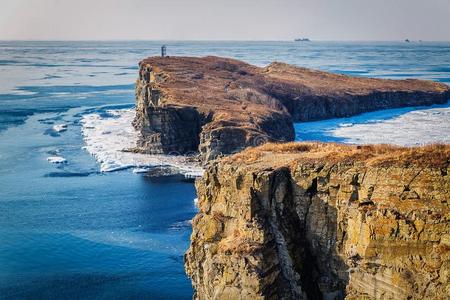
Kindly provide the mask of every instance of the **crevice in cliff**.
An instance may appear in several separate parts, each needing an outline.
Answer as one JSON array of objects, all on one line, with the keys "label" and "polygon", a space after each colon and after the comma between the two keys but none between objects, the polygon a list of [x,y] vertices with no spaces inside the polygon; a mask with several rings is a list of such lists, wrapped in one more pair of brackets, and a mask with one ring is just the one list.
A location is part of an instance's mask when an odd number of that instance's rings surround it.
[{"label": "crevice in cliff", "polygon": [[[289,173],[285,170],[276,171],[270,181],[270,197],[269,195],[271,210],[269,207],[269,224],[276,243],[277,254],[279,259],[280,268],[283,276],[289,288],[280,292],[289,294],[281,296],[291,299],[304,299],[302,288],[299,284],[300,280],[300,276],[297,272],[292,258],[287,245],[292,242],[290,239],[283,234],[283,220],[286,216],[283,216],[283,210],[286,198],[290,195]],[[290,219],[291,222],[294,221]]]},{"label": "crevice in cliff", "polygon": [[[305,207],[305,212],[302,218],[303,221],[301,225],[300,237],[297,247],[302,250],[302,258],[300,262],[301,268],[300,274],[302,279],[302,285],[309,299],[343,299],[344,295],[345,285],[340,284],[336,274],[333,273],[330,267],[333,263],[342,264],[342,270],[348,269],[344,263],[334,257],[327,248],[318,234],[327,234],[320,231],[324,229],[317,229],[315,221],[322,218],[326,223],[331,222],[335,224],[331,227],[337,227],[337,222],[332,209],[329,205],[323,202],[318,195],[318,176],[311,180],[309,187],[305,190],[304,197],[295,200]],[[334,216],[329,220],[330,214]]]},{"label": "crevice in cliff", "polygon": [[[348,280],[348,266],[333,251],[333,247],[329,246],[329,241],[326,235],[335,236],[338,225],[337,220],[337,211],[327,203],[322,200],[319,189],[319,181],[329,180],[329,173],[323,177],[317,177],[310,178],[306,190],[296,185],[295,180],[291,178],[291,188],[299,189],[298,196],[292,199],[290,204],[286,206],[287,202],[282,202],[286,205],[285,210],[293,211],[297,212],[295,217],[289,216],[290,220],[299,220],[292,224],[296,228],[289,231],[293,246],[291,254],[294,260],[294,267],[300,276],[300,284],[304,293],[308,299],[343,299],[345,294],[345,287]],[[314,173],[318,174],[323,168],[317,168]],[[340,276],[334,271],[338,269],[341,274]],[[291,233],[296,231],[296,236]],[[353,181],[358,179],[353,177]],[[321,219],[320,223],[316,222]],[[297,208],[301,205],[301,209]]]},{"label": "crevice in cliff", "polygon": [[307,222],[309,210],[312,205],[313,199],[318,194],[318,178],[313,178],[308,188],[305,192],[306,198],[303,200],[307,200],[304,204],[306,209],[304,217],[300,218],[295,209],[297,199],[293,198],[292,178],[289,170],[276,170],[270,182],[270,190],[271,208],[269,211],[269,220],[271,231],[275,238],[277,252],[280,262],[280,268],[284,277],[287,281],[291,295],[286,298],[291,299],[324,299],[324,297],[332,296],[332,299],[341,299],[343,294],[341,291],[334,291],[325,295],[320,288],[320,284],[330,285],[335,284],[329,282],[330,278],[322,274],[319,266],[318,255],[317,251],[322,251],[312,245],[314,237],[309,236]]},{"label": "crevice in cliff", "polygon": [[302,285],[309,299],[323,299],[323,296],[320,290],[318,283],[318,274],[316,258],[314,254],[313,254],[311,242],[308,240],[307,233],[307,222],[310,211],[312,205],[313,197],[317,194],[318,190],[318,180],[315,176],[312,180],[310,185],[305,192],[307,196],[306,210],[303,219],[303,221],[300,227],[301,229],[300,234],[301,236],[298,242],[299,249],[302,249],[301,263],[301,273]]}]

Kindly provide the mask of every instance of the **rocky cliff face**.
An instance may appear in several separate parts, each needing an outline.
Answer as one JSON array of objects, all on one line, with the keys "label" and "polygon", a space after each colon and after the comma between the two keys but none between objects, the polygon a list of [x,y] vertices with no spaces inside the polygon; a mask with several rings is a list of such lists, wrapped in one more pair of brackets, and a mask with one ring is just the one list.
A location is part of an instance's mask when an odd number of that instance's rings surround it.
[{"label": "rocky cliff face", "polygon": [[156,73],[152,67],[147,65],[141,66],[139,77],[136,83],[136,115],[133,123],[134,127],[140,131],[141,135],[137,147],[142,152],[152,154],[185,154],[189,152],[198,151],[200,128],[204,122],[204,118],[198,111],[191,107],[186,106],[168,105],[163,105],[165,95],[163,90],[159,89],[159,83],[165,80],[164,75]]},{"label": "rocky cliff face", "polygon": [[450,146],[431,146],[413,149],[383,146],[348,146],[329,144],[314,144],[292,143],[275,146],[270,144],[238,154],[212,164],[203,177],[196,182],[200,211],[194,220],[190,248],[185,257],[187,273],[192,279],[197,299],[446,299],[450,293],[450,211],[449,206],[450,184],[449,166],[450,158]]},{"label": "rocky cliff face", "polygon": [[405,106],[445,103],[450,97],[450,91],[447,85],[427,81],[411,80],[389,80],[353,77],[300,68],[280,63],[273,63],[263,69],[236,60],[217,57],[194,58],[190,57],[151,57],[140,62],[140,71],[136,86],[136,117],[133,124],[141,133],[141,138],[136,150],[147,153],[177,153],[182,154],[197,150],[204,162],[225,155],[237,152],[249,146],[254,146],[270,141],[292,141],[294,137],[293,121],[306,121],[347,116],[373,110]]},{"label": "rocky cliff face", "polygon": [[[254,146],[270,141],[289,141],[294,139],[294,131],[291,117],[286,109],[274,99],[252,88],[241,87],[237,90],[231,87],[231,81],[226,78],[230,73],[246,74],[245,67],[238,72],[239,65],[226,59],[205,60],[206,65],[202,64],[202,60],[194,58],[151,58],[140,63],[140,73],[136,85],[136,116],[133,124],[142,134],[136,150],[146,153],[184,154],[199,151],[201,159],[205,162],[215,158],[237,152],[248,146]],[[219,86],[216,81],[220,80]]]},{"label": "rocky cliff face", "polygon": [[403,80],[390,80],[369,78],[353,77],[296,67],[282,63],[273,63],[265,68],[268,79],[263,90],[273,97],[280,100],[290,112],[294,120],[299,122],[349,116],[377,110],[410,106],[429,105],[436,103],[444,103],[450,100],[450,90],[445,84],[411,79]]}]

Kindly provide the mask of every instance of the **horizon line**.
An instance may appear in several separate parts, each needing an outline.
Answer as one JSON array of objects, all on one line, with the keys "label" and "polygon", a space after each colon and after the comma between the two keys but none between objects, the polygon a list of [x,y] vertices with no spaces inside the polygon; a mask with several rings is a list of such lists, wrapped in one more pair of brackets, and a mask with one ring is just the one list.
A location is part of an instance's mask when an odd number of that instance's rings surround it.
[{"label": "horizon line", "polygon": [[400,40],[396,39],[384,40],[359,40],[345,39],[341,40],[325,39],[311,39],[308,41],[295,41],[295,39],[234,39],[236,40],[230,39],[0,39],[1,42],[291,42],[300,43],[323,42],[392,42],[407,43],[406,40],[409,40],[410,43],[422,43],[420,42],[430,43],[434,42],[437,43],[441,43],[450,42],[450,40],[438,40],[404,39]]}]

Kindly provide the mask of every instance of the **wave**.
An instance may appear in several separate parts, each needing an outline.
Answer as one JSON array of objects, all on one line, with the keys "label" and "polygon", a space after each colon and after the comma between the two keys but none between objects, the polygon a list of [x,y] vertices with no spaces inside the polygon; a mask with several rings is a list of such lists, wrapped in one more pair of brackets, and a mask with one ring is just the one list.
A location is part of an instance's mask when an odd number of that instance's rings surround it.
[{"label": "wave", "polygon": [[176,255],[183,254],[185,250],[186,245],[180,243],[182,231],[177,234],[175,230],[167,233],[154,233],[133,231],[131,230],[115,229],[117,230],[86,230],[84,231],[80,230],[71,232],[70,234],[75,237],[96,243],[114,246],[130,248]]},{"label": "wave", "polygon": [[143,172],[144,168],[164,167],[168,166],[172,168],[176,168],[178,172],[188,178],[193,177],[201,176],[203,172],[203,168],[196,163],[187,161],[186,157],[182,156],[156,155],[143,154],[123,151],[127,149],[134,148],[138,139],[138,132],[133,128],[131,124],[134,117],[134,110],[130,109],[117,109],[115,110],[107,110],[105,114],[93,113],[84,115],[82,119],[82,133],[84,138],[85,144],[84,148],[94,157],[100,165],[101,172],[110,172],[132,168],[136,169],[136,173]]},{"label": "wave", "polygon": [[192,220],[190,219],[186,220],[173,223],[169,228],[172,231],[179,231],[189,229],[192,227]]}]

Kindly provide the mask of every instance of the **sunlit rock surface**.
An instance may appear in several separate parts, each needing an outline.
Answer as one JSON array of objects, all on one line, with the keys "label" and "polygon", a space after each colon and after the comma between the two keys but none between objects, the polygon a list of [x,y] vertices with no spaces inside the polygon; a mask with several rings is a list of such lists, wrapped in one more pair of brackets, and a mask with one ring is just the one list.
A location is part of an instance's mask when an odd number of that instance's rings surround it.
[{"label": "sunlit rock surface", "polygon": [[194,219],[190,247],[185,258],[185,266],[196,290],[196,299],[432,299],[446,299],[450,293],[450,212],[449,208],[450,180],[449,172],[450,146],[435,145],[418,148],[407,148],[388,146],[351,146],[315,143],[289,143],[282,145],[269,144],[214,162],[197,182],[199,212]]}]

